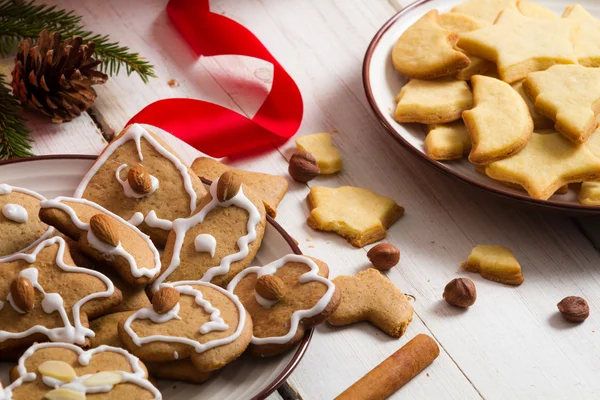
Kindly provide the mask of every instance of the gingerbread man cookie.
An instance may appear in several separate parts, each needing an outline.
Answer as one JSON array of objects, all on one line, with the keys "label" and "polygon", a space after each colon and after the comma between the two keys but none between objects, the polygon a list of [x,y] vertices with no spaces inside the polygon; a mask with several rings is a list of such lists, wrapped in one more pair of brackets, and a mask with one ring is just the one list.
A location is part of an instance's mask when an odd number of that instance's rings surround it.
[{"label": "gingerbread man cookie", "polygon": [[40,206],[40,202],[44,197],[33,191],[26,189],[12,186],[5,184],[0,184],[0,258],[19,252],[26,252],[53,234],[54,229],[41,222],[38,216]]},{"label": "gingerbread man cookie", "polygon": [[305,256],[290,254],[262,267],[250,267],[239,273],[228,285],[228,291],[238,296],[253,320],[254,330],[249,350],[253,355],[268,356],[279,354],[293,348],[303,337],[305,330],[325,321],[340,304],[340,292],[328,278],[329,272],[327,264],[322,261]]},{"label": "gingerbread man cookie", "polygon": [[0,391],[0,398],[18,400],[42,399],[55,400],[86,400],[86,394],[96,399],[129,400],[134,399],[139,400],[162,399],[161,394],[148,379],[148,374],[145,366],[139,359],[121,348],[103,346],[85,351],[75,345],[64,343],[42,343],[31,346],[19,360],[18,365],[11,370],[11,384]]},{"label": "gingerbread man cookie", "polygon": [[107,277],[96,271],[74,266],[65,241],[60,237],[54,237],[39,243],[29,254],[21,253],[4,258],[0,266],[0,354],[5,355],[7,350],[28,346],[34,342],[46,340],[84,345],[94,333],[88,327],[88,319],[101,315],[121,302],[121,294]]},{"label": "gingerbread man cookie", "polygon": [[105,149],[85,176],[75,192],[75,197],[83,197],[96,203],[137,226],[159,245],[164,245],[171,227],[171,222],[176,219],[190,216],[206,193],[202,182],[160,138],[140,125],[134,124],[126,127]]},{"label": "gingerbread man cookie", "polygon": [[112,267],[124,281],[131,285],[138,286],[146,285],[154,280],[158,275],[161,269],[160,254],[149,237],[117,215],[86,199],[60,197],[50,200],[45,200],[41,202],[40,218],[71,238],[78,241],[79,246],[82,251],[93,259],[104,262]]},{"label": "gingerbread man cookie", "polygon": [[252,336],[252,320],[238,298],[220,287],[206,282],[199,281],[192,284],[184,284],[176,283],[169,287],[164,287],[154,294],[151,307],[139,310],[125,320],[121,320],[118,325],[118,334],[127,349],[145,361],[162,362],[190,359],[199,371],[208,372],[221,368],[241,355],[247,347]]},{"label": "gingerbread man cookie", "polygon": [[163,255],[162,272],[153,284],[152,291],[157,291],[164,282],[196,281],[200,280],[224,286],[240,271],[247,267],[254,258],[262,242],[266,223],[266,212],[262,199],[244,185],[238,175],[232,171],[227,171],[212,183],[209,194],[204,198],[196,213],[190,218],[177,219],[174,223]]}]

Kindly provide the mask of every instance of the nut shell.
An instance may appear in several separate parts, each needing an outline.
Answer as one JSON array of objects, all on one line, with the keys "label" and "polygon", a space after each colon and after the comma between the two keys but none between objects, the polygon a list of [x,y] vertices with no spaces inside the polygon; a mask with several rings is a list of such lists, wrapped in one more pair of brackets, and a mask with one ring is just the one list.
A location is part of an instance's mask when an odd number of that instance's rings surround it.
[{"label": "nut shell", "polygon": [[588,318],[589,314],[589,306],[586,300],[580,297],[576,296],[567,296],[557,304],[558,309],[562,315],[567,321],[574,322],[581,322]]},{"label": "nut shell", "polygon": [[130,169],[127,176],[128,182],[131,187],[136,193],[143,194],[148,194],[152,189],[152,183],[150,175],[142,165],[138,164]]},{"label": "nut shell", "polygon": [[101,241],[106,244],[110,245],[114,247],[118,246],[119,242],[119,237],[117,231],[116,223],[112,219],[112,218],[104,214],[97,214],[92,216],[90,220],[90,228],[93,234]]},{"label": "nut shell", "polygon": [[477,297],[476,288],[472,280],[465,278],[457,278],[449,282],[444,289],[443,298],[451,305],[463,308],[469,307],[475,303]]},{"label": "nut shell", "polygon": [[390,269],[395,266],[399,262],[400,258],[400,252],[398,248],[391,244],[387,243],[382,243],[375,246],[368,251],[367,256],[375,268],[381,271]]},{"label": "nut shell", "polygon": [[314,156],[306,151],[298,150],[290,159],[288,170],[289,174],[297,181],[305,183],[315,178],[320,173],[320,169]]},{"label": "nut shell", "polygon": [[169,287],[163,287],[156,292],[152,298],[152,304],[154,311],[160,314],[166,313],[174,308],[179,301],[180,297],[180,293],[176,289]]},{"label": "nut shell", "polygon": [[262,297],[268,300],[274,301],[278,301],[282,299],[285,295],[286,289],[285,283],[278,277],[274,275],[264,275],[257,279],[255,287],[256,292]]},{"label": "nut shell", "polygon": [[35,298],[35,292],[34,287],[32,283],[28,278],[24,277],[19,277],[12,281],[10,292],[13,300],[17,307],[23,311],[28,312],[32,310],[34,306]]},{"label": "nut shell", "polygon": [[220,177],[218,181],[217,188],[217,199],[221,202],[227,201],[232,199],[239,191],[241,187],[242,183],[241,179],[238,174],[232,171],[225,171]]}]

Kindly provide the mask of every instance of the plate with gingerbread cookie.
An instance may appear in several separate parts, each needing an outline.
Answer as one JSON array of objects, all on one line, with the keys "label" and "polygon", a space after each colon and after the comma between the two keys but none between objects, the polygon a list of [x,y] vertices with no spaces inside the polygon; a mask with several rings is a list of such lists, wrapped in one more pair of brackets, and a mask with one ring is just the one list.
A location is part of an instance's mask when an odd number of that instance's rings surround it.
[{"label": "plate with gingerbread cookie", "polygon": [[420,0],[405,8],[393,17],[378,31],[367,50],[363,66],[363,81],[368,101],[386,130],[399,142],[420,158],[444,173],[498,195],[543,208],[574,214],[600,214],[600,3],[590,0],[573,3],[561,0]]},{"label": "plate with gingerbread cookie", "polygon": [[162,139],[165,133],[154,127],[134,124],[125,128],[98,156],[45,156],[0,162],[0,399],[82,399],[93,393],[95,398],[179,399],[261,399],[267,397],[288,377],[306,351],[315,325],[325,322],[340,304],[341,292],[329,278],[329,268],[326,262],[302,255],[294,240],[272,219],[287,188],[286,178],[232,169],[214,160],[199,157],[191,168]]}]

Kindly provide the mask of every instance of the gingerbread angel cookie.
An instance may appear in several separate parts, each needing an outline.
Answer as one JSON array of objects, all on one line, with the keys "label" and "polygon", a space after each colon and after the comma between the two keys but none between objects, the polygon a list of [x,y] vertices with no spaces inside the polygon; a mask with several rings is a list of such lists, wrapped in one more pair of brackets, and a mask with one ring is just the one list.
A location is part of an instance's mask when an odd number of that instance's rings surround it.
[{"label": "gingerbread angel cookie", "polygon": [[18,349],[38,341],[51,341],[72,343],[84,345],[94,333],[88,327],[88,319],[101,315],[121,302],[121,294],[107,277],[96,271],[74,266],[65,241],[60,237],[53,237],[40,243],[29,253],[20,253],[3,259],[0,265],[0,357],[4,358],[11,350]]},{"label": "gingerbread angel cookie", "polygon": [[75,197],[83,197],[98,204],[137,226],[159,245],[164,245],[171,227],[171,222],[177,218],[189,217],[207,192],[201,181],[159,137],[136,123],[126,127],[106,148],[85,176],[75,192]]},{"label": "gingerbread angel cookie", "polygon": [[118,334],[127,349],[145,361],[161,363],[189,359],[198,371],[208,372],[221,368],[241,355],[247,347],[252,336],[252,320],[237,297],[217,286],[206,282],[197,282],[193,284],[175,284],[171,287],[164,287],[154,294],[151,307],[139,310],[118,324]]},{"label": "gingerbread angel cookie", "polygon": [[85,351],[75,345],[64,343],[42,343],[31,346],[19,360],[18,366],[12,369],[10,375],[12,384],[0,390],[0,398],[16,400],[46,399],[51,400],[86,400],[86,393],[95,399],[132,400],[161,400],[162,396],[149,380],[146,368],[139,359],[121,348],[105,346]]},{"label": "gingerbread angel cookie", "polygon": [[124,281],[133,286],[143,286],[151,282],[157,277],[161,267],[160,254],[149,237],[123,219],[98,205],[85,199],[59,197],[55,199],[42,201],[40,213],[40,218],[74,240],[77,240],[81,251],[93,259],[104,262],[112,267]]},{"label": "gingerbread angel cookie", "polygon": [[254,329],[249,351],[254,355],[267,356],[279,354],[292,348],[302,339],[305,330],[325,321],[333,313],[340,303],[341,293],[328,278],[329,272],[327,264],[322,261],[304,256],[290,254],[262,267],[253,267],[245,269],[230,282],[227,290],[238,296],[252,317]]},{"label": "gingerbread angel cookie", "polygon": [[175,220],[162,259],[162,273],[153,283],[152,291],[157,291],[164,282],[193,282],[200,280],[224,286],[240,271],[249,266],[261,245],[266,223],[266,214],[262,199],[246,186],[235,172],[227,171],[212,183],[209,194],[204,198],[196,213],[192,217]]},{"label": "gingerbread angel cookie", "polygon": [[45,239],[51,236],[54,230],[53,228],[49,227],[39,219],[38,214],[40,206],[40,202],[44,197],[33,191],[26,189],[12,186],[5,184],[0,184],[0,260],[4,257],[19,252],[25,252],[29,250]]}]

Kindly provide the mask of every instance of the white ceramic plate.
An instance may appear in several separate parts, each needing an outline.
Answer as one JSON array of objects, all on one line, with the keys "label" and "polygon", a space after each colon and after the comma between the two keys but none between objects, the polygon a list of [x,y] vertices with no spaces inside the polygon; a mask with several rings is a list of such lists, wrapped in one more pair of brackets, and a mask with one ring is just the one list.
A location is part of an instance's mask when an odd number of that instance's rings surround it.
[{"label": "white ceramic plate", "polygon": [[[419,157],[446,174],[478,187],[499,195],[543,208],[548,208],[572,214],[600,214],[600,207],[582,206],[576,198],[577,191],[571,189],[568,194],[556,195],[545,201],[530,198],[525,192],[505,186],[475,171],[474,166],[465,158],[459,160],[439,162],[431,159],[425,154],[424,147],[425,131],[420,124],[399,124],[392,118],[396,107],[395,97],[408,79],[393,69],[391,58],[391,51],[399,36],[410,26],[430,10],[437,9],[442,13],[463,2],[463,0],[420,0],[405,8],[393,17],[378,31],[367,50],[363,65],[363,83],[368,100],[380,121],[393,137]],[[561,0],[529,0],[545,6],[560,16],[566,6],[573,3],[579,3],[594,16],[600,19],[600,0],[588,0],[569,1]]]},{"label": "white ceramic plate", "polygon": [[[220,400],[261,399],[266,397],[278,387],[289,375],[301,359],[310,341],[312,330],[308,330],[302,341],[295,350],[279,356],[262,359],[244,356],[227,366],[208,382],[202,385],[193,385],[180,382],[166,381],[159,381],[159,387],[165,400],[219,399]],[[95,158],[94,156],[44,156],[9,162],[0,162],[0,182],[31,189],[38,192],[48,198],[59,196],[71,196],[83,176],[90,168]],[[291,237],[273,220],[269,218],[262,245],[252,265],[262,265],[290,253],[302,254]],[[0,362],[0,377],[3,383],[9,382],[8,371],[13,364]]]}]

